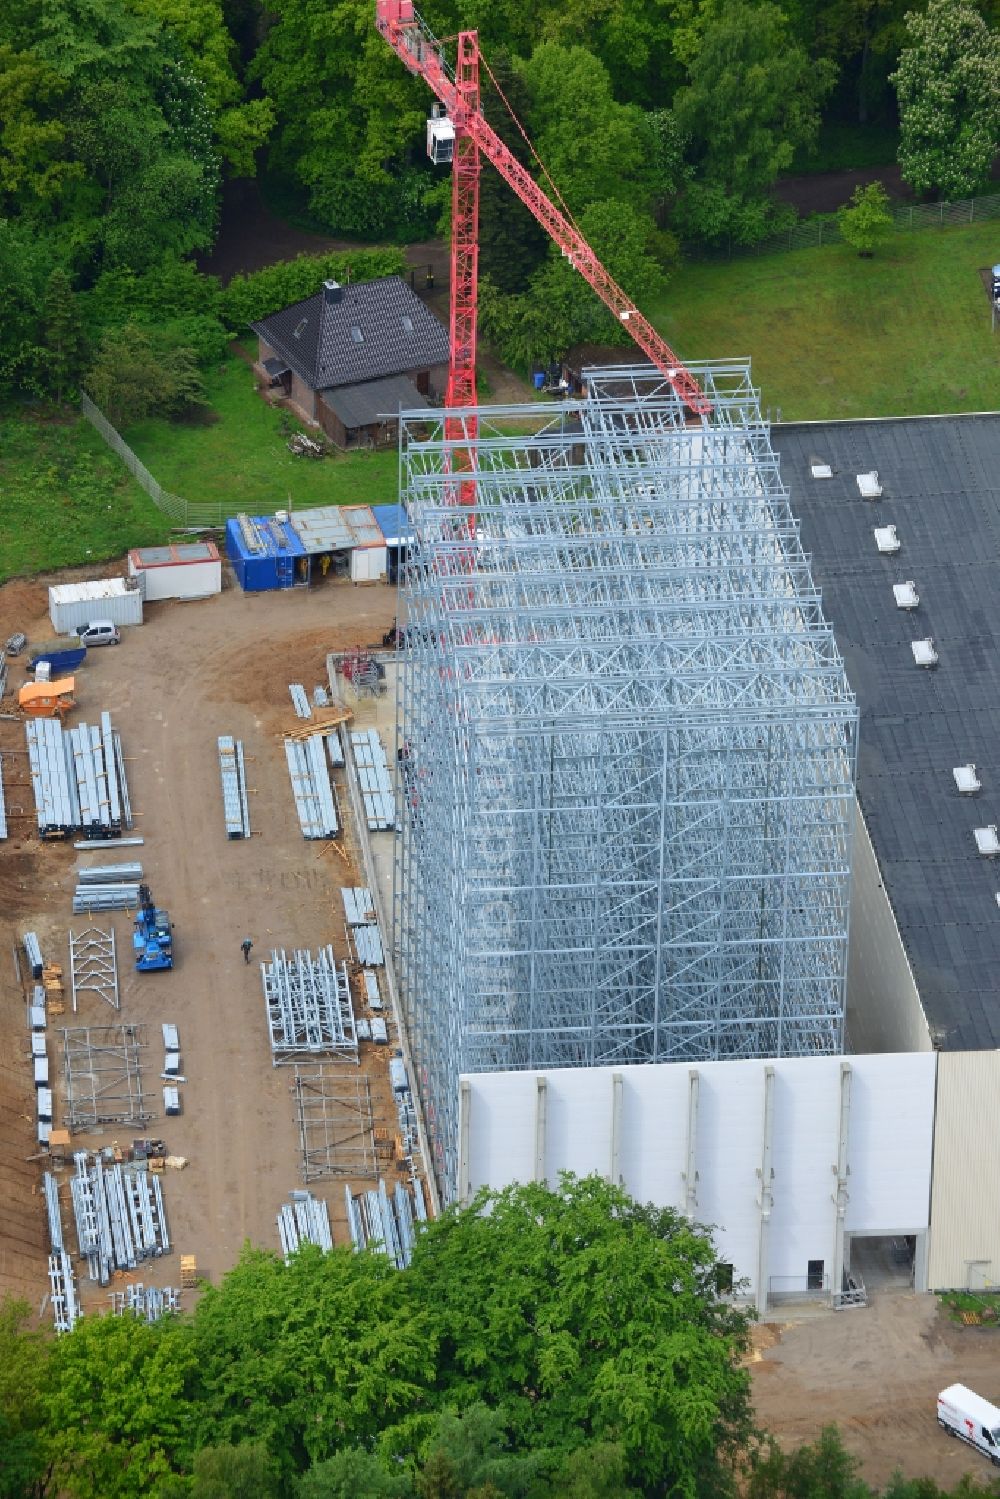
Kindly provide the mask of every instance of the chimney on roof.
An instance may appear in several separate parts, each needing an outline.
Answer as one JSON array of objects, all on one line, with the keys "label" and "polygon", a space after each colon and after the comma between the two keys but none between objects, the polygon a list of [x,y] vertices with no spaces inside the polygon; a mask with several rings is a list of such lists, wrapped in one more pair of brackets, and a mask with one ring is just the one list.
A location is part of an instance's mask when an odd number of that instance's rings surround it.
[{"label": "chimney on roof", "polygon": [[335,304],[341,302],[343,295],[343,288],[336,280],[326,279],[323,284],[324,300],[326,304]]}]

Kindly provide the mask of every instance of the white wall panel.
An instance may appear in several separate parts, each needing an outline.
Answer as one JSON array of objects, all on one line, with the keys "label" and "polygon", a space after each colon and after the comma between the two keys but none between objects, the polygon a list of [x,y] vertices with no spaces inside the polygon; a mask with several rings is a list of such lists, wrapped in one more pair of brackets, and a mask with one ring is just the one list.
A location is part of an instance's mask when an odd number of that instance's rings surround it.
[{"label": "white wall panel", "polygon": [[733,1264],[736,1279],[756,1282],[759,1247],[760,1210],[758,1204],[763,1135],[764,1065],[757,1061],[735,1061],[727,1063],[708,1063],[699,1068],[700,1077],[697,1144],[698,1182],[696,1220],[713,1228],[720,1260]]},{"label": "white wall panel", "polygon": [[648,1086],[645,1067],[623,1067],[621,1134],[619,1169],[623,1185],[636,1200],[683,1210],[685,1199],[684,1173],[686,1152],[689,1086],[689,1068],[679,1065],[657,1068],[656,1087]]},{"label": "white wall panel", "polygon": [[937,1060],[935,1053],[922,1052],[909,1054],[880,1054],[851,1058],[854,1079],[852,1089],[849,1199],[845,1227],[849,1233],[874,1235],[918,1231],[928,1225]]},{"label": "white wall panel", "polygon": [[820,1057],[799,1060],[781,1059],[775,1060],[775,1122],[772,1146],[774,1176],[769,1261],[769,1275],[774,1281],[801,1282],[807,1275],[809,1260],[822,1260],[827,1274],[832,1272],[835,1244],[835,1181],[840,1113],[840,1057]]},{"label": "white wall panel", "polygon": [[[534,1134],[536,1074],[527,1072],[510,1072],[486,1075],[472,1080],[469,1138],[469,1176],[472,1193],[485,1184],[499,1189],[515,1181],[532,1181],[534,1169]],[[491,1085],[484,1088],[477,1085],[482,1081]]]}]

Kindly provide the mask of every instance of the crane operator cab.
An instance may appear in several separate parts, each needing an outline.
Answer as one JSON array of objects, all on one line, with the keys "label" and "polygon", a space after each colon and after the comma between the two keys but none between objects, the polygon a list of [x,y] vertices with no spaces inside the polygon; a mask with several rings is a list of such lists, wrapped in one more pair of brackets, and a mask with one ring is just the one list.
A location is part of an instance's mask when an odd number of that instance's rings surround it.
[{"label": "crane operator cab", "polygon": [[455,127],[448,117],[443,104],[437,103],[432,106],[432,111],[427,123],[427,153],[433,164],[448,164],[453,161],[454,153]]}]

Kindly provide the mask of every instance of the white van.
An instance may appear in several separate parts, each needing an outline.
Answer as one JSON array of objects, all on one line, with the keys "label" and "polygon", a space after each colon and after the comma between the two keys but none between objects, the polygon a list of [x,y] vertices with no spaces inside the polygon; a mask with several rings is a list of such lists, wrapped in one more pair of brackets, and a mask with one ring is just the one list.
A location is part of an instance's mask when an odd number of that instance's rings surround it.
[{"label": "white van", "polygon": [[77,626],[73,632],[86,646],[117,645],[120,641],[121,637],[117,627],[111,620],[97,620]]},{"label": "white van", "polygon": [[960,1384],[954,1384],[940,1393],[937,1400],[937,1419],[942,1428],[974,1447],[991,1460],[994,1465],[1000,1466],[1000,1409]]}]

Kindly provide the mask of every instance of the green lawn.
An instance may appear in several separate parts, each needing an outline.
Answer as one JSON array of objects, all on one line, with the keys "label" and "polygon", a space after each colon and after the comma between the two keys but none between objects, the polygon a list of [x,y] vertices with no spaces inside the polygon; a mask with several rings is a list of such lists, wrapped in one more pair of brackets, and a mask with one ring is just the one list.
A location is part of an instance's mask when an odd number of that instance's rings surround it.
[{"label": "green lawn", "polygon": [[218,419],[207,425],[150,419],[122,433],[147,468],[166,489],[190,501],[211,501],[230,505],[230,515],[242,511],[261,513],[326,504],[362,504],[391,502],[396,500],[398,461],[395,449],[374,454],[361,452],[315,460],[291,455],[281,434],[282,412],[268,405],[255,393],[253,373],[243,361],[231,355],[221,367],[212,369],[206,381],[208,402]]},{"label": "green lawn", "polygon": [[978,273],[980,267],[1000,261],[1000,223],[952,229],[897,232],[872,260],[862,260],[844,244],[739,260],[688,265],[671,280],[661,304],[646,310],[677,353],[690,360],[750,356],[763,407],[781,408],[784,419],[818,419],[1000,409],[1000,332],[992,335],[989,305]]},{"label": "green lawn", "polygon": [[0,580],[118,556],[131,546],[152,544],[165,540],[170,525],[94,431],[83,419],[56,422],[21,409],[0,412]]}]

